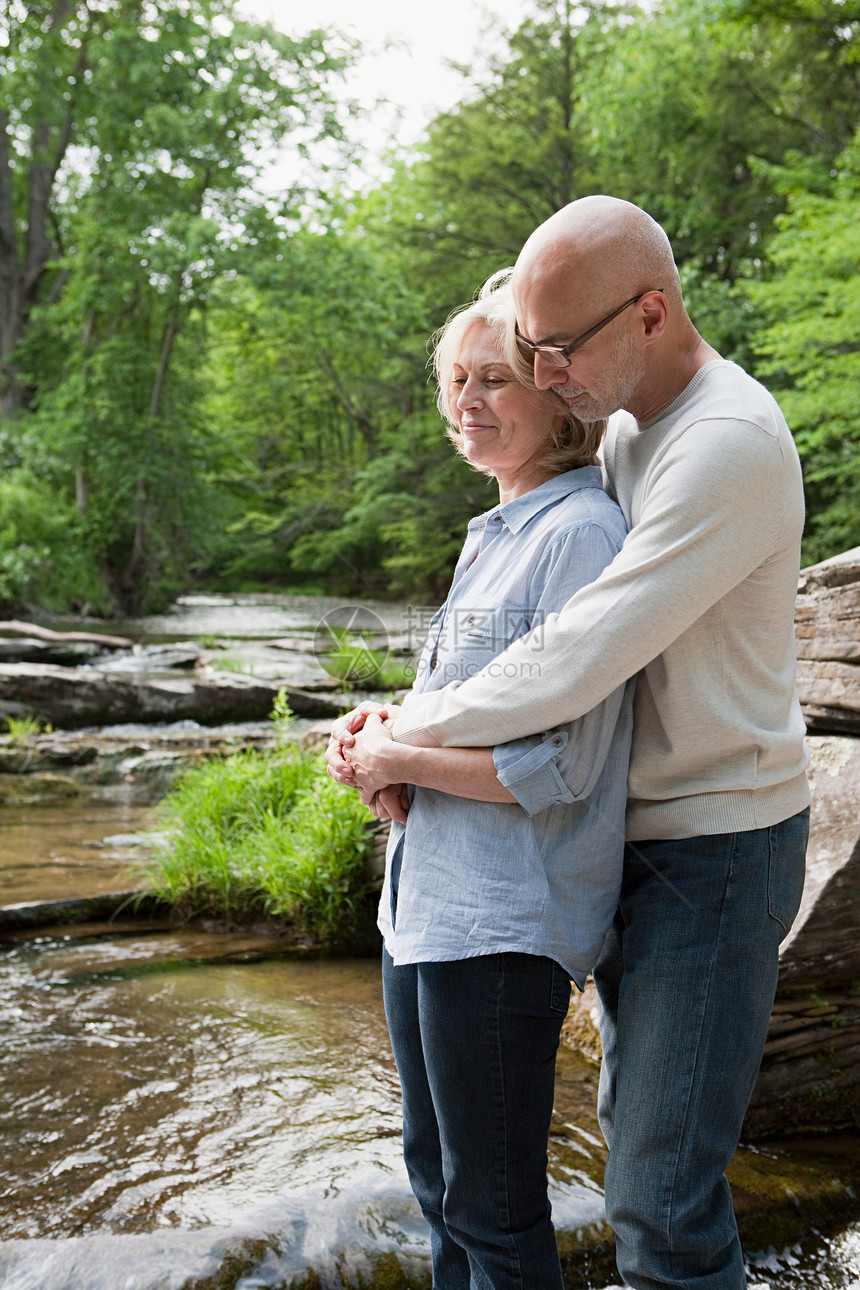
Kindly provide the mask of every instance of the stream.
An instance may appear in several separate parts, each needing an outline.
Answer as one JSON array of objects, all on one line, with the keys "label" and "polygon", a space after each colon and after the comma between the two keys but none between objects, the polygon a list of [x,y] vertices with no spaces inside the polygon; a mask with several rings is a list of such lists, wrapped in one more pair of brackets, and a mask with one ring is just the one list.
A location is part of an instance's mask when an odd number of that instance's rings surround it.
[{"label": "stream", "polygon": [[[388,1045],[376,958],[323,958],[296,951],[253,931],[218,933],[141,920],[128,908],[111,923],[0,933],[0,1287],[7,1290],[366,1290],[429,1289],[428,1238],[401,1165],[398,1083]],[[219,733],[175,727],[76,732],[74,739],[102,748],[104,772],[36,781],[30,793],[21,774],[0,799],[0,905],[127,890],[159,824],[156,799],[167,781],[164,769]],[[737,1154],[731,1173],[751,1285],[782,1290],[860,1290],[860,1154],[856,1135],[744,1145]],[[567,1048],[561,1049],[548,1171],[567,1287],[605,1290],[616,1277],[600,1191],[606,1154],[594,1113],[597,1072],[594,1064]],[[259,667],[274,637],[310,642],[323,603],[290,597],[193,597],[160,618],[100,627],[138,640],[137,666],[154,667],[146,647],[202,638]],[[405,606],[373,606],[391,637],[404,632]],[[262,740],[266,730],[248,725],[221,732],[228,741]],[[299,650],[292,663],[311,674],[313,654]]]}]

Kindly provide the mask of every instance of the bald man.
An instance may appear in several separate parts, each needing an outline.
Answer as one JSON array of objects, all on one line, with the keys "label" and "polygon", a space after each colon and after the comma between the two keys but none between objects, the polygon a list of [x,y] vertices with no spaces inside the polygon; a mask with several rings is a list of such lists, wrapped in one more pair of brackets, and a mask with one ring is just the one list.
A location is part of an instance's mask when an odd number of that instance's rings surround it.
[{"label": "bald man", "polygon": [[[740,1290],[747,1283],[725,1170],[735,1148],[761,1059],[777,979],[778,949],[795,916],[802,891],[809,802],[802,716],[796,697],[793,619],[803,515],[801,471],[789,430],[773,398],[739,367],[722,359],[698,334],[684,308],[678,275],[666,234],[642,209],[613,198],[595,195],[572,203],[543,224],[526,243],[512,276],[520,352],[532,362],[537,386],[556,390],[584,422],[613,415],[604,448],[605,488],[622,506],[631,531],[616,559],[539,630],[517,641],[487,669],[460,685],[408,699],[395,725],[394,739],[416,745],[491,746],[566,722],[586,713],[629,677],[638,674],[628,794],[624,879],[617,916],[594,973],[601,1003],[603,1052],[598,1112],[607,1141],[606,1208],[616,1234],[618,1267],[627,1284],[643,1289]],[[335,749],[328,758],[332,774],[349,779]]]}]

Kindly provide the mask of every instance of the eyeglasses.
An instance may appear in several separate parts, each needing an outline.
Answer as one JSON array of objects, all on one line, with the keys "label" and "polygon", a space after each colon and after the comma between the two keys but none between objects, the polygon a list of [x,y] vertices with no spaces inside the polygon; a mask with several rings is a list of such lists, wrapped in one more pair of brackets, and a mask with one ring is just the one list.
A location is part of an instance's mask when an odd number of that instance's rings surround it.
[{"label": "eyeglasses", "polygon": [[[570,356],[581,346],[604,328],[627,308],[637,303],[648,291],[627,300],[592,327],[565,345],[561,346],[536,344],[522,336],[517,326],[515,326],[515,334],[519,345],[525,356],[531,359],[539,353],[549,364],[559,368],[570,367]],[[664,289],[651,289],[662,292]]]}]

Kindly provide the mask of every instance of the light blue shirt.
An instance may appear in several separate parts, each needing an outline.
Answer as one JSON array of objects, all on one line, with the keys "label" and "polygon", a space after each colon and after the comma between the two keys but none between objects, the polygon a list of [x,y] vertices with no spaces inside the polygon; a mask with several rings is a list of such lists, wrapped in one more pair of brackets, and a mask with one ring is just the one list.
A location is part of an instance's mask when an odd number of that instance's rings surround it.
[{"label": "light blue shirt", "polygon": [[[407,825],[392,824],[379,919],[385,945],[396,964],[455,960],[500,952],[519,952],[552,957],[581,988],[596,959],[617,905],[621,878],[633,680],[577,721],[494,748],[498,778],[516,798],[516,803],[483,803],[424,788],[413,788]],[[472,520],[447,600],[432,620],[413,689],[419,693],[458,683],[484,668],[512,642],[560,609],[581,587],[596,579],[622,546],[627,530],[620,508],[603,491],[598,467],[586,467],[557,476],[537,488]],[[538,631],[528,674],[542,666]]]}]

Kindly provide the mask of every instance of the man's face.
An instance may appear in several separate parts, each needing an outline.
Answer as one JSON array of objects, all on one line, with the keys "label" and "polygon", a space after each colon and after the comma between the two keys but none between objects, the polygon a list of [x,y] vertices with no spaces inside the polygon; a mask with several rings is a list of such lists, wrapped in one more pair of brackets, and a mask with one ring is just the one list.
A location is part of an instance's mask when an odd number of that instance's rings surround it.
[{"label": "man's face", "polygon": [[[622,312],[572,353],[569,367],[558,367],[540,353],[534,355],[534,377],[538,388],[555,390],[583,422],[600,421],[628,405],[645,373],[644,354],[637,345],[632,326],[633,308]],[[564,345],[597,324],[625,299],[577,304],[576,293],[570,289],[568,274],[546,275],[533,283],[525,273],[513,280],[518,329],[525,338],[537,344]]]}]

